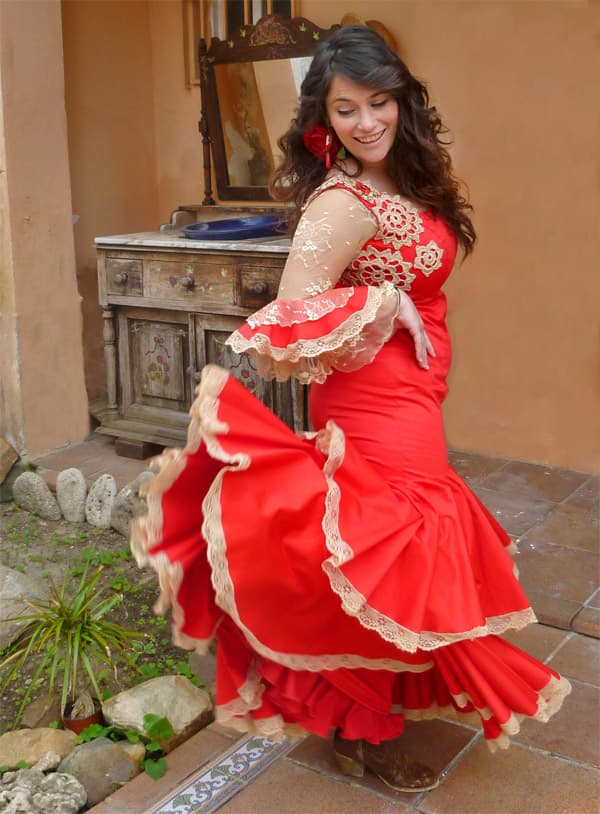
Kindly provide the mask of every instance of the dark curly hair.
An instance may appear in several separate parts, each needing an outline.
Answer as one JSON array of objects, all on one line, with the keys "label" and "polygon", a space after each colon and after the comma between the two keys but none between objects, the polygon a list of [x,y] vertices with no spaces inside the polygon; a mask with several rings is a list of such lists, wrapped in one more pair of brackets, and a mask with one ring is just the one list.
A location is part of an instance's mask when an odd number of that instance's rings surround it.
[{"label": "dark curly hair", "polygon": [[[447,132],[435,108],[430,106],[427,88],[412,75],[401,59],[392,51],[378,34],[367,26],[351,25],[338,28],[319,44],[301,87],[298,111],[288,130],[277,142],[284,158],[270,181],[270,191],[275,200],[292,201],[297,205],[291,228],[298,222],[301,207],[315,188],[324,181],[327,173],[324,163],[307,150],[303,142],[303,134],[311,124],[327,124],[326,99],[334,75],[341,75],[363,86],[390,93],[398,103],[398,121],[396,137],[390,152],[388,172],[402,195],[433,212],[445,221],[467,254],[473,249],[476,235],[469,213],[472,209],[452,172],[451,160],[443,138]],[[356,157],[352,156],[359,167],[358,174],[362,168]]]}]

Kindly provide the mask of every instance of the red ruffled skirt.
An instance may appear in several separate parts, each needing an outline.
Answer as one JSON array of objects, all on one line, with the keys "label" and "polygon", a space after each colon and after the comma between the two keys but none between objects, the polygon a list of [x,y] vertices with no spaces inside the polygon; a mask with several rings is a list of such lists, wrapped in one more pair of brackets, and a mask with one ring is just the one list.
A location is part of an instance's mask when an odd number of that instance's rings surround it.
[{"label": "red ruffled skirt", "polygon": [[451,710],[455,716],[478,711],[490,747],[505,747],[523,715],[545,721],[558,709],[571,686],[555,672],[498,636],[536,620],[515,576],[507,534],[448,465],[437,394],[428,400],[408,386],[398,387],[392,377],[398,351],[393,337],[378,354],[376,363],[351,373],[333,374],[311,390],[311,412],[319,433],[299,438],[226,371],[207,365],[194,403],[187,447],[158,457],[159,473],[147,486],[149,514],[134,524],[132,547],[140,565],[151,564],[159,574],[161,593],[157,612],[172,608],[174,641],[203,653],[215,636],[217,641],[216,699],[218,718],[272,736],[291,722],[321,736],[340,728],[342,736],[378,742],[401,734],[404,720],[430,718]]}]

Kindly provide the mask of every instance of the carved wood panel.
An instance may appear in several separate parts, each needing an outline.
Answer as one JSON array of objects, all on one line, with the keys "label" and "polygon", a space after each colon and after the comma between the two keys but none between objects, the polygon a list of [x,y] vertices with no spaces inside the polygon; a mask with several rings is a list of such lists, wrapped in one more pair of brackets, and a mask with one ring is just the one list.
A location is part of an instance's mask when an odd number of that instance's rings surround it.
[{"label": "carved wood panel", "polygon": [[149,312],[142,309],[123,309],[119,315],[119,359],[121,374],[123,413],[125,417],[156,418],[161,415],[173,416],[177,413],[181,414],[182,421],[186,419],[192,394],[191,380],[189,375],[190,357],[190,335],[187,315],[174,312]]},{"label": "carved wood panel", "polygon": [[293,429],[302,429],[304,414],[303,404],[298,402],[294,383],[266,382],[259,377],[254,360],[246,354],[236,354],[224,343],[232,331],[239,327],[241,320],[230,316],[195,315],[195,328],[197,359],[196,363],[199,371],[205,364],[212,363],[225,368],[252,393],[265,404]]}]

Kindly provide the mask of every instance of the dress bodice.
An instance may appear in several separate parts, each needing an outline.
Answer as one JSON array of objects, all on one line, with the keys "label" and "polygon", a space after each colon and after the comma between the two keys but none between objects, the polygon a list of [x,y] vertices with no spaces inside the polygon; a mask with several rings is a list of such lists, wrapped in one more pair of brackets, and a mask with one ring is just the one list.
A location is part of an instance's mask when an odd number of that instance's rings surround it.
[{"label": "dress bodice", "polygon": [[409,293],[414,300],[429,299],[438,292],[452,270],[456,256],[457,244],[456,238],[443,220],[429,211],[420,211],[400,196],[376,191],[358,179],[338,174],[328,179],[315,190],[309,201],[327,189],[335,188],[347,190],[356,196],[369,211],[376,224],[376,232],[367,240],[337,283],[337,287],[360,286],[366,285],[377,286],[387,281]]}]

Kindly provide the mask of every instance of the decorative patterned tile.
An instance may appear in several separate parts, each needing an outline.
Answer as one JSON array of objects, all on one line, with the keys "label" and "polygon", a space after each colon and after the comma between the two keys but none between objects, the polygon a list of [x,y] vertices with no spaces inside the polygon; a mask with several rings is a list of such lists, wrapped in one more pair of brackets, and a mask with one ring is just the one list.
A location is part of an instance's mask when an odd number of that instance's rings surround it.
[{"label": "decorative patterned tile", "polygon": [[158,804],[147,810],[146,814],[208,814],[215,811],[252,781],[290,748],[292,744],[287,740],[280,743],[258,736],[247,736],[238,742],[215,762],[201,769],[192,777],[172,789],[167,798],[163,798]]}]

